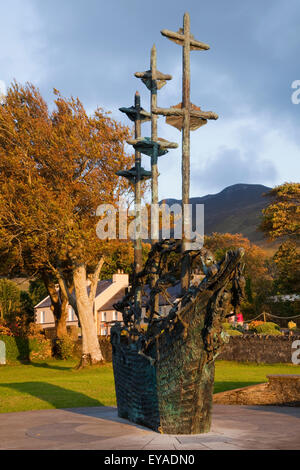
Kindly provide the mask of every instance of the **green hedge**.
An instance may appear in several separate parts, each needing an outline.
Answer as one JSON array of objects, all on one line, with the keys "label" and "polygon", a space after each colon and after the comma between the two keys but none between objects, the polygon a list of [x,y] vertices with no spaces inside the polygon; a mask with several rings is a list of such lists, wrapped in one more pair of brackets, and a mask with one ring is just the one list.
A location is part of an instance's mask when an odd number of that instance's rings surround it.
[{"label": "green hedge", "polygon": [[51,355],[51,342],[48,340],[37,338],[30,338],[30,339],[21,337],[9,336],[0,335],[0,341],[4,341],[6,348],[6,359],[7,363],[11,363],[28,361],[33,358],[40,359],[48,359]]},{"label": "green hedge", "polygon": [[280,327],[276,324],[272,322],[266,322],[266,323],[256,326],[255,330],[257,334],[264,335],[281,335]]},{"label": "green hedge", "polygon": [[222,326],[224,331],[230,336],[237,336],[242,335],[242,333],[238,328],[233,326],[232,324],[228,323],[223,323]]},{"label": "green hedge", "polygon": [[230,329],[226,330],[226,333],[230,336],[242,336],[243,334],[239,331],[235,329]]}]

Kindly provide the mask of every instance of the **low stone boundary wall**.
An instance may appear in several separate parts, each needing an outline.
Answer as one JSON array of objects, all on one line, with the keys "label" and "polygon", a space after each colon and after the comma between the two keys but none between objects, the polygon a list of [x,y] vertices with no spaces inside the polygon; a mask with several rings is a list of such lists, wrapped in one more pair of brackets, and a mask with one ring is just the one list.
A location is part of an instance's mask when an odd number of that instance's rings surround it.
[{"label": "low stone boundary wall", "polygon": [[216,404],[235,405],[271,405],[300,406],[300,375],[267,375],[268,383],[265,383],[227,391],[215,394],[212,401]]},{"label": "low stone boundary wall", "polygon": [[[67,332],[70,337],[75,341],[78,339],[78,327],[74,325],[68,325],[67,328]],[[56,328],[54,327],[50,327],[44,329],[45,336],[47,339],[54,340],[56,337]]]},{"label": "low stone boundary wall", "polygon": [[248,335],[236,336],[231,336],[228,344],[225,344],[221,353],[218,357],[218,360],[222,360],[244,362],[251,362],[272,364],[273,363],[292,363],[292,354],[295,350],[292,349],[293,341],[300,340],[300,336],[277,336],[267,335],[269,336],[254,335],[246,334]]},{"label": "low stone boundary wall", "polygon": [[[292,349],[293,341],[300,340],[300,336],[264,336],[247,334],[242,336],[233,336],[229,338],[229,343],[225,344],[221,353],[217,359],[222,360],[242,362],[251,362],[271,364],[274,363],[292,363],[292,353],[296,351]],[[104,357],[107,362],[112,362],[112,350],[110,341],[110,337],[99,337],[100,346],[103,353]],[[81,338],[76,341],[75,354],[80,356],[81,350]]]}]

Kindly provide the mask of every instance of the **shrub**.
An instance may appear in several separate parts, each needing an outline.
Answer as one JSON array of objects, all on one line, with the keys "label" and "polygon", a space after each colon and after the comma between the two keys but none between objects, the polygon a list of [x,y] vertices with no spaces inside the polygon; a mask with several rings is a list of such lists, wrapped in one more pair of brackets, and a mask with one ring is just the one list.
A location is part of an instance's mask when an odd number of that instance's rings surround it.
[{"label": "shrub", "polygon": [[222,326],[226,333],[230,336],[236,336],[244,334],[240,331],[240,328],[236,327],[229,323],[223,323]]},{"label": "shrub", "polygon": [[23,338],[15,337],[11,335],[7,336],[8,335],[1,335],[0,340],[4,342],[6,347],[6,359],[7,363],[12,362],[29,361],[30,352],[29,347],[29,342]]},{"label": "shrub", "polygon": [[6,336],[13,336],[13,334],[9,327],[7,326],[6,322],[2,320],[0,323],[0,337],[1,335]]},{"label": "shrub", "polygon": [[227,323],[223,323],[222,326],[225,331],[226,331],[231,328],[231,324]]},{"label": "shrub", "polygon": [[29,324],[27,330],[27,334],[29,338],[38,338],[42,339],[45,338],[45,332],[40,326],[33,322]]},{"label": "shrub", "polygon": [[255,330],[257,334],[266,335],[281,335],[280,327],[276,324],[271,322],[267,322],[257,326]]},{"label": "shrub", "polygon": [[32,339],[16,336],[0,335],[0,340],[4,342],[6,347],[6,359],[8,363],[22,362],[27,361],[34,358],[44,360],[51,357],[51,345],[50,341],[44,339],[30,338]]},{"label": "shrub", "polygon": [[11,331],[13,336],[19,336],[23,338],[36,338],[45,339],[45,332],[40,326],[33,322],[31,323],[28,322],[28,318],[25,314],[21,316],[17,316],[13,319],[7,320],[6,325]]},{"label": "shrub", "polygon": [[266,322],[262,321],[253,321],[249,323],[249,330],[253,330],[255,331],[257,326],[263,325]]},{"label": "shrub", "polygon": [[0,320],[0,330],[4,335],[11,336],[27,338],[37,337],[44,338],[44,333],[39,326],[34,323],[29,323],[27,315],[17,316],[15,318],[11,318],[7,320]]},{"label": "shrub", "polygon": [[72,357],[73,356],[75,344],[72,338],[68,335],[64,335],[61,339],[57,339],[55,342],[55,355],[62,359],[68,359]]},{"label": "shrub", "polygon": [[112,348],[110,338],[110,336],[106,336],[108,337],[99,337],[99,342],[101,351],[106,362],[112,362]]},{"label": "shrub", "polygon": [[297,324],[295,322],[291,321],[288,323],[288,328],[291,329],[295,329],[297,328]]},{"label": "shrub", "polygon": [[225,332],[230,336],[236,336],[243,335],[243,333],[236,329],[230,329],[227,331]]},{"label": "shrub", "polygon": [[29,341],[29,345],[30,353],[29,358],[30,360],[34,359],[45,360],[51,357],[52,355],[52,348],[51,341],[48,340],[42,337],[40,338],[30,338]]},{"label": "shrub", "polygon": [[7,326],[9,327],[13,334],[13,336],[27,337],[28,333],[28,323],[27,318],[24,314],[23,316],[15,316],[14,318],[10,318],[7,322]]}]

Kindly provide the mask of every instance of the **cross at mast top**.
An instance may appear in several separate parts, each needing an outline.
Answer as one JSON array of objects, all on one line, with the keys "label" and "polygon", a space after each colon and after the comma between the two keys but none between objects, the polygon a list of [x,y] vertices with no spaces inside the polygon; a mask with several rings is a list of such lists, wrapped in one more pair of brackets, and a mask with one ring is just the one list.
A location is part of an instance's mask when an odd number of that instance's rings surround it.
[{"label": "cross at mast top", "polygon": [[171,125],[182,131],[182,209],[183,214],[182,219],[182,235],[183,239],[182,248],[182,252],[187,254],[183,257],[181,278],[182,294],[188,290],[190,283],[190,259],[188,253],[190,244],[187,234],[191,234],[192,230],[189,211],[185,211],[185,206],[189,204],[190,194],[190,131],[198,128],[207,123],[207,119],[218,119],[218,115],[211,112],[204,112],[198,107],[191,104],[190,95],[190,85],[191,81],[190,70],[190,54],[191,50],[201,51],[211,49],[208,45],[195,39],[190,30],[190,17],[188,13],[184,13],[183,28],[180,28],[178,32],[173,32],[165,29],[161,31],[161,34],[182,47],[183,51],[182,96],[182,103],[167,109],[161,108],[152,109],[153,113],[160,114],[167,117],[166,122]]}]

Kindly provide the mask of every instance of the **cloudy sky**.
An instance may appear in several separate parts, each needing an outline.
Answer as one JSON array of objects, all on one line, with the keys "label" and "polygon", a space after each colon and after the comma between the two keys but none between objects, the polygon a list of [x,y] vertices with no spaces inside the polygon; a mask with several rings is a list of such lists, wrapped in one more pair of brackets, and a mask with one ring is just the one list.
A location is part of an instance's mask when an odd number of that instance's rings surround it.
[{"label": "cloudy sky", "polygon": [[[30,81],[39,87],[44,97],[51,103],[53,86],[67,96],[78,96],[90,113],[98,106],[112,112],[113,117],[127,124],[127,118],[118,111],[119,106],[131,106],[136,89],[141,92],[143,106],[149,110],[149,93],[142,83],[132,75],[149,68],[150,50],[154,42],[157,46],[159,71],[173,75],[173,80],[159,92],[158,104],[167,107],[181,102],[181,48],[160,35],[160,30],[165,28],[175,31],[182,26],[182,18],[185,11],[191,14],[191,28],[195,38],[211,45],[210,51],[191,53],[192,81],[191,90],[192,102],[203,109],[217,112],[220,117],[218,121],[212,121],[191,135],[191,197],[215,193],[230,185],[238,183],[258,183],[271,186],[288,181],[299,181],[300,171],[300,105],[292,103],[292,83],[300,78],[299,56],[300,48],[300,0],[245,0],[211,0],[207,2],[199,0],[153,0],[149,3],[138,0],[35,0],[0,0],[1,23],[0,36],[0,91],[14,79],[20,82]],[[181,196],[180,170],[181,166],[181,151],[173,151],[160,159],[160,198]],[[159,136],[181,144],[181,133],[159,120]],[[143,128],[143,135],[149,135],[150,129],[147,123]],[[149,158],[144,156],[143,167],[149,168]]]}]

